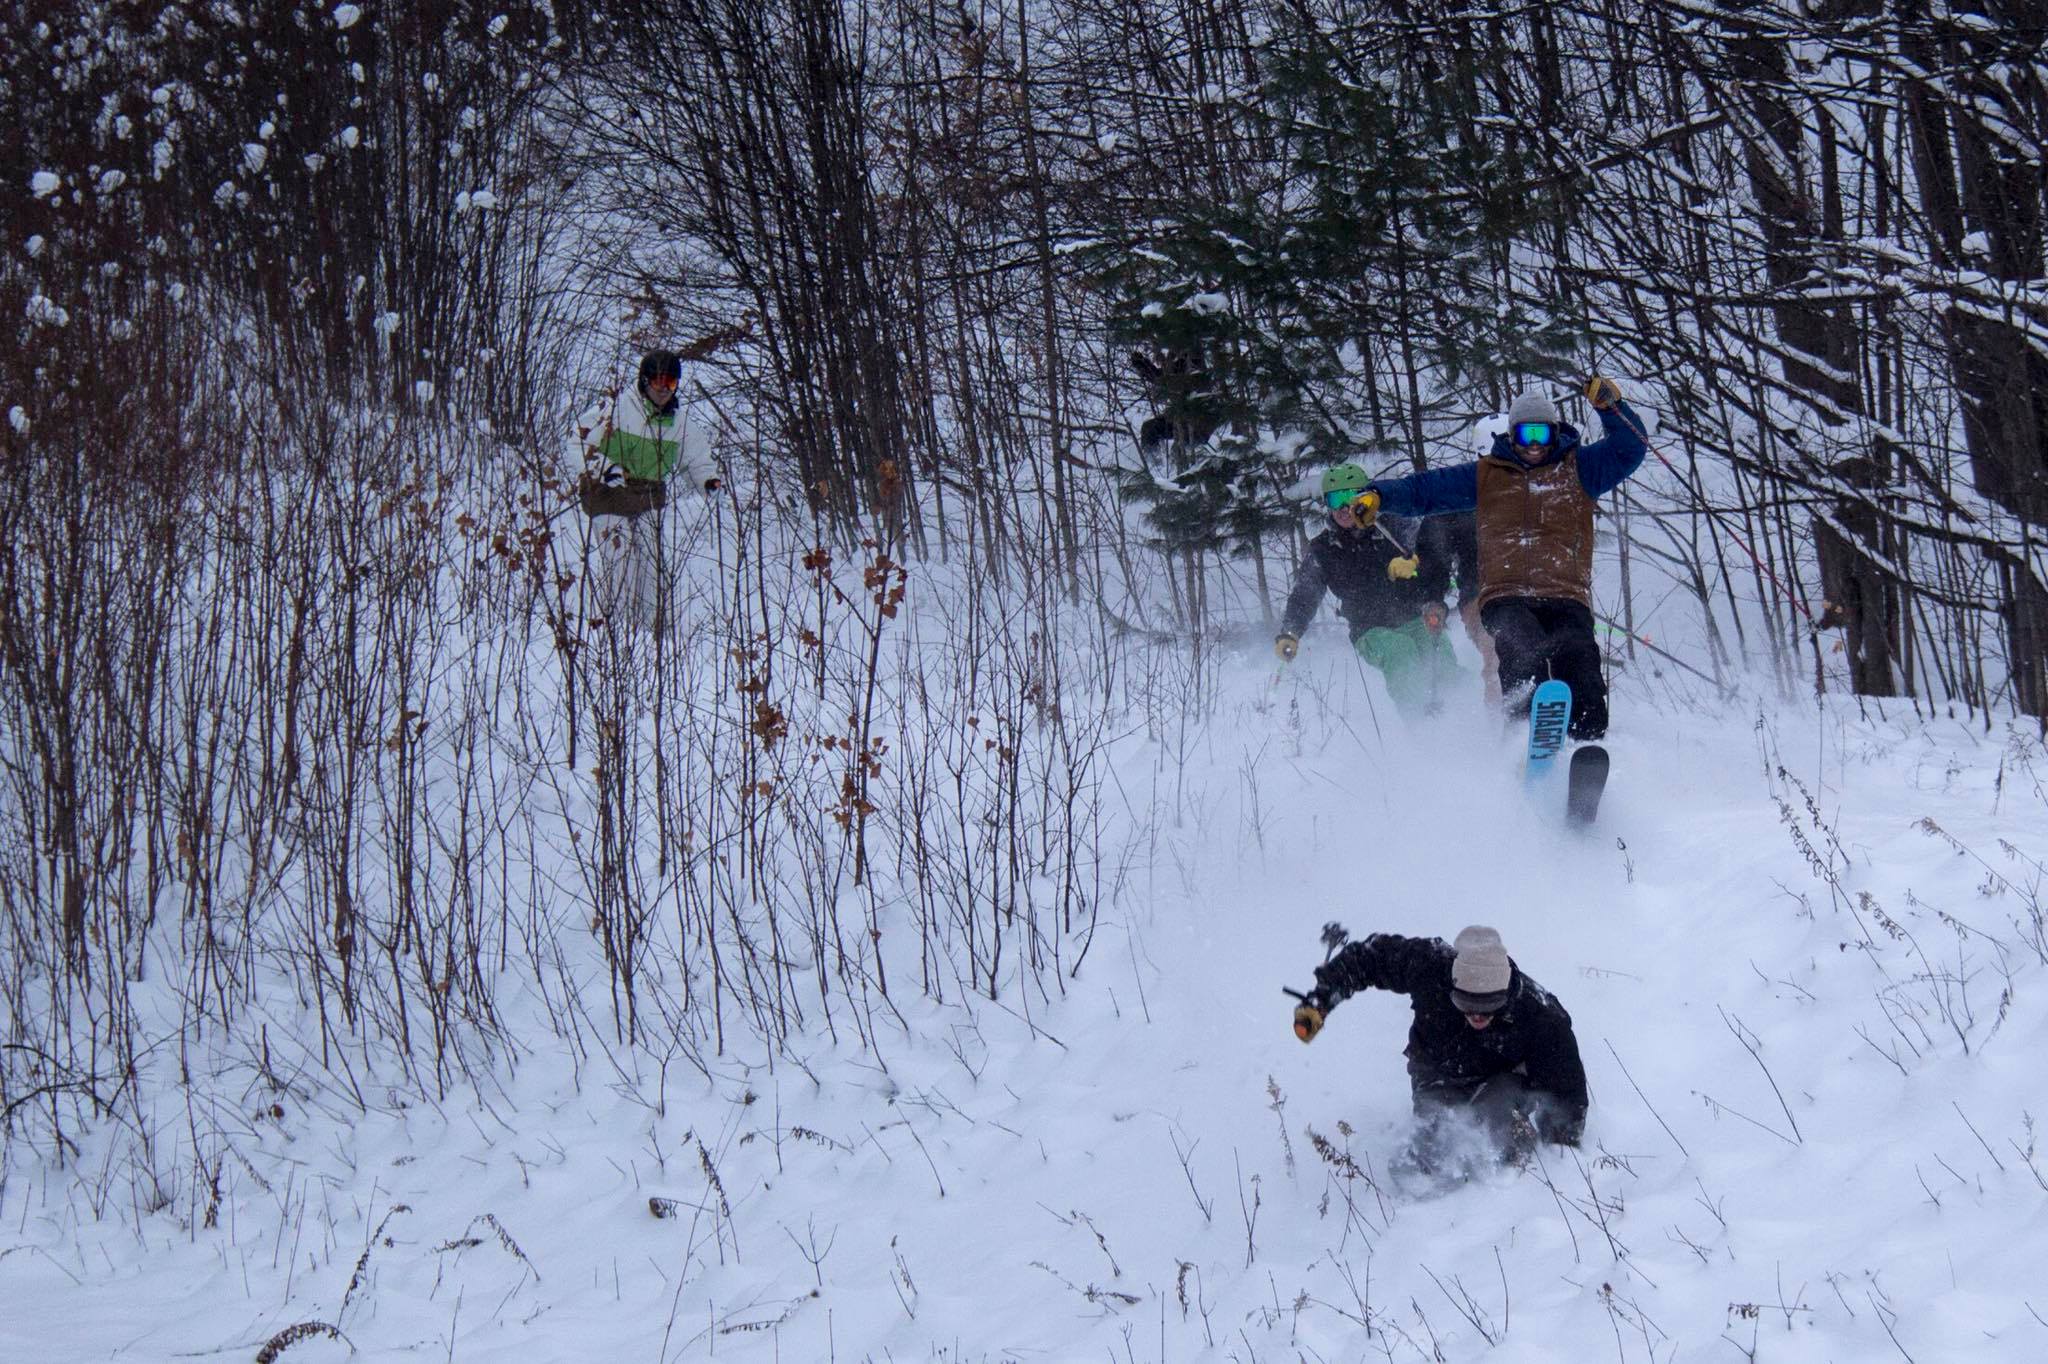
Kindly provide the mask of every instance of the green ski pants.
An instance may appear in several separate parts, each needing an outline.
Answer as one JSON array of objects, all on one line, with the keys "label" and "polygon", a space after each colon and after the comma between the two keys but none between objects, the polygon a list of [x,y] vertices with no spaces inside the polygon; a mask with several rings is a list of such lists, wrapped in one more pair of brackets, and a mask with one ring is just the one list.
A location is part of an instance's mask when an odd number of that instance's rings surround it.
[{"label": "green ski pants", "polygon": [[1374,627],[1354,639],[1354,647],[1363,660],[1381,672],[1397,709],[1407,716],[1433,713],[1457,683],[1461,672],[1445,632],[1432,629],[1419,617],[1397,628]]}]

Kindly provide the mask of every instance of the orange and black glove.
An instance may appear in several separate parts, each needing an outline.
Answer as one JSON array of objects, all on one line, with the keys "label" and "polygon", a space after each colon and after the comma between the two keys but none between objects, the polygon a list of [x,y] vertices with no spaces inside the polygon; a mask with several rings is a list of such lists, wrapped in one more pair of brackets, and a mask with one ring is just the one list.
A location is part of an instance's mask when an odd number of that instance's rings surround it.
[{"label": "orange and black glove", "polygon": [[1310,1043],[1323,1028],[1326,1014],[1331,1005],[1326,995],[1319,989],[1304,996],[1293,1012],[1293,1028],[1296,1036],[1304,1043]]},{"label": "orange and black glove", "polygon": [[1282,663],[1291,663],[1298,654],[1298,638],[1291,634],[1283,633],[1275,638],[1275,654]]},{"label": "orange and black glove", "polygon": [[1585,396],[1596,410],[1605,410],[1611,408],[1621,400],[1621,392],[1615,381],[1596,375],[1589,379],[1585,388]]}]

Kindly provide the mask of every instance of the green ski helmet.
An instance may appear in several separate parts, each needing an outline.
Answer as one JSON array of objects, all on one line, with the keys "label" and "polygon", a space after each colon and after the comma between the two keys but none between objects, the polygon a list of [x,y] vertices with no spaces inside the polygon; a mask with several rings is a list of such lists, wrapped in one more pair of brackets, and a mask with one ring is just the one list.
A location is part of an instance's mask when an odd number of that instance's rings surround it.
[{"label": "green ski helmet", "polygon": [[1338,510],[1355,500],[1364,493],[1371,481],[1363,467],[1353,463],[1343,463],[1325,470],[1321,480],[1321,497],[1326,513]]}]

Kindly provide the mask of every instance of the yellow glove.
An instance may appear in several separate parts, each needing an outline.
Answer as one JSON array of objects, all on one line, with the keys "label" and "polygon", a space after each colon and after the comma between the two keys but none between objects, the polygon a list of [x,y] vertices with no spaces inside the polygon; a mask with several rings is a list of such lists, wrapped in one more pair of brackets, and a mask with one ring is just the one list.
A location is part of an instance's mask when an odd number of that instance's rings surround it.
[{"label": "yellow glove", "polygon": [[1390,580],[1401,581],[1412,579],[1419,573],[1420,561],[1418,555],[1411,555],[1404,557],[1395,557],[1388,562],[1387,575]]},{"label": "yellow glove", "polygon": [[1357,498],[1348,504],[1348,508],[1361,528],[1372,526],[1376,520],[1380,502],[1380,495],[1374,490],[1368,489]]},{"label": "yellow glove", "polygon": [[1298,651],[1298,640],[1294,635],[1284,633],[1276,637],[1275,644],[1275,654],[1284,663],[1291,663],[1295,658]]},{"label": "yellow glove", "polygon": [[1621,398],[1621,392],[1615,381],[1596,375],[1588,380],[1585,389],[1585,396],[1594,408],[1603,410],[1613,407]]},{"label": "yellow glove", "polygon": [[1324,1011],[1312,1004],[1304,1003],[1295,1008],[1293,1019],[1294,1034],[1304,1043],[1311,1042],[1324,1026]]}]

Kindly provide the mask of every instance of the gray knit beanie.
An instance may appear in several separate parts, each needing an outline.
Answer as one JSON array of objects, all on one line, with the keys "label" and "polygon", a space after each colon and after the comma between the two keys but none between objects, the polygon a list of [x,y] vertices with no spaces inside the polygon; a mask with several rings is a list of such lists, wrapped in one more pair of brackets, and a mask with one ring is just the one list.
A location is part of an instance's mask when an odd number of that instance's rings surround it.
[{"label": "gray knit beanie", "polygon": [[1454,943],[1456,954],[1452,968],[1452,998],[1455,1006],[1465,1013],[1493,1013],[1505,1005],[1512,977],[1511,964],[1498,932],[1491,927],[1475,925],[1461,930]]},{"label": "gray knit beanie", "polygon": [[1558,411],[1551,399],[1539,390],[1529,390],[1516,397],[1507,416],[1511,433],[1519,424],[1526,422],[1543,422],[1554,426],[1560,423]]}]

